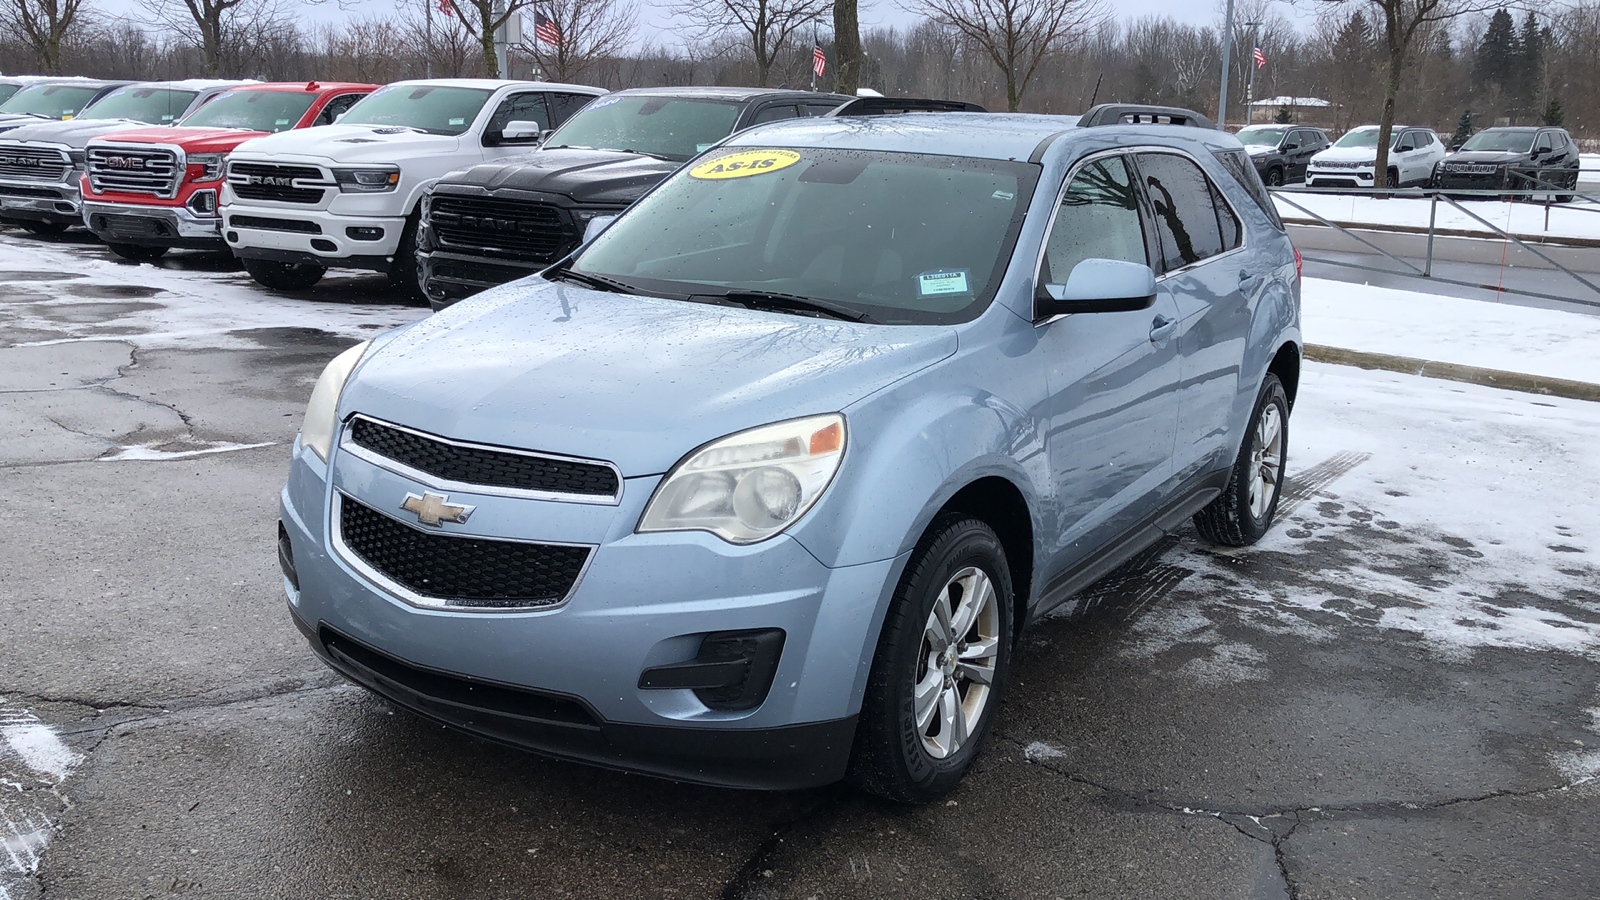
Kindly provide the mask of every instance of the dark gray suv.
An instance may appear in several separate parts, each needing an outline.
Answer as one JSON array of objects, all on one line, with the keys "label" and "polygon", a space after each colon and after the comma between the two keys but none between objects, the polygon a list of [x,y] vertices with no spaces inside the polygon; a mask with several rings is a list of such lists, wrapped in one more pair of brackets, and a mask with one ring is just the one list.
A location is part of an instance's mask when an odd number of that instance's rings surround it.
[{"label": "dark gray suv", "polygon": [[1268,186],[1302,183],[1305,178],[1307,166],[1312,156],[1330,146],[1331,140],[1321,128],[1275,124],[1249,126],[1238,132],[1237,137],[1244,144],[1257,171]]},{"label": "dark gray suv", "polygon": [[[1580,161],[1578,147],[1566,130],[1556,127],[1498,127],[1484,130],[1470,137],[1460,148],[1446,157],[1434,175],[1436,186],[1445,189],[1472,190],[1535,190],[1551,186],[1575,191],[1579,177]],[[1573,194],[1557,195],[1557,202],[1571,202]]]}]

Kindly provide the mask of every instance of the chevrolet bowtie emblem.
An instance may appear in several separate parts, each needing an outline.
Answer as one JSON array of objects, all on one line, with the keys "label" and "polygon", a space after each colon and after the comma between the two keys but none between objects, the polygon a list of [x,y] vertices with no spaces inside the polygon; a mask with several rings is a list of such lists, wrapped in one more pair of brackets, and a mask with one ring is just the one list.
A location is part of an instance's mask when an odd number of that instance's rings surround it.
[{"label": "chevrolet bowtie emblem", "polygon": [[427,492],[421,495],[408,493],[400,508],[415,514],[421,524],[438,527],[445,522],[460,524],[465,523],[474,510],[475,506],[450,504],[446,495]]}]

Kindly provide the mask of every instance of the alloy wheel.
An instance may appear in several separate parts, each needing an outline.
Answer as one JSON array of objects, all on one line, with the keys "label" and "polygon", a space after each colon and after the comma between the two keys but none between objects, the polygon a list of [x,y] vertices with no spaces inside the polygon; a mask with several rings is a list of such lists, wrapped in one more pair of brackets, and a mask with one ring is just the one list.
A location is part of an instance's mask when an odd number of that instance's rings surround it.
[{"label": "alloy wheel", "polygon": [[1258,520],[1265,516],[1272,501],[1281,476],[1283,461],[1283,424],[1280,411],[1276,404],[1268,404],[1262,410],[1253,439],[1249,492],[1249,507],[1251,515]]},{"label": "alloy wheel", "polygon": [[914,720],[924,748],[934,759],[945,759],[957,752],[971,737],[987,709],[995,678],[1001,635],[997,594],[989,576],[977,567],[966,567],[952,575],[937,597],[925,625],[913,691]]}]

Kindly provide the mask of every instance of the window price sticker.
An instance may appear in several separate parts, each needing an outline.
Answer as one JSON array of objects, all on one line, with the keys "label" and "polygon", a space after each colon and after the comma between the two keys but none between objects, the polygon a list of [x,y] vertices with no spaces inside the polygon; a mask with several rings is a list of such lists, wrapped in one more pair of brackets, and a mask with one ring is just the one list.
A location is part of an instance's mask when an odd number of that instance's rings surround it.
[{"label": "window price sticker", "polygon": [[948,270],[923,273],[918,276],[918,288],[920,297],[970,293],[969,285],[968,270]]},{"label": "window price sticker", "polygon": [[719,180],[746,177],[776,171],[792,165],[802,160],[800,154],[790,150],[772,149],[733,152],[696,165],[690,171],[691,177],[704,180]]}]

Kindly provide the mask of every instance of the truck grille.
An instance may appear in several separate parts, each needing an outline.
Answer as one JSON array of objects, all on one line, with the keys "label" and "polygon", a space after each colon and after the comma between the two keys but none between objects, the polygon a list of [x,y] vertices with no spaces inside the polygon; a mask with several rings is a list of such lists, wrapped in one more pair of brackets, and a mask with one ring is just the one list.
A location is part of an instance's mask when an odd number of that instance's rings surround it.
[{"label": "truck grille", "polygon": [[70,161],[64,153],[51,149],[29,147],[16,143],[0,143],[0,177],[16,178],[41,181],[59,181],[70,168]]},{"label": "truck grille", "polygon": [[168,199],[176,194],[181,177],[175,153],[170,149],[112,146],[108,147],[91,147],[87,154],[87,171],[91,186],[97,191],[111,191],[147,194]]},{"label": "truck grille", "polygon": [[[228,164],[227,181],[239,198],[315,205],[323,199],[326,187],[332,187],[315,167],[236,162]],[[307,181],[320,186],[307,185]]]},{"label": "truck grille", "polygon": [[565,212],[551,205],[536,201],[435,194],[430,208],[429,222],[440,244],[445,247],[539,263],[553,262],[577,246],[580,236],[577,228]]},{"label": "truck grille", "polygon": [[379,574],[416,595],[440,601],[443,607],[518,608],[549,606],[563,601],[576,583],[592,548],[488,539],[422,531],[378,512],[347,496],[340,495],[339,533],[345,547]]},{"label": "truck grille", "polygon": [[450,442],[389,426],[358,415],[352,422],[350,434],[354,443],[380,456],[436,477],[464,484],[511,488],[538,492],[574,495],[610,500],[617,496],[620,485],[616,471],[610,465]]}]

